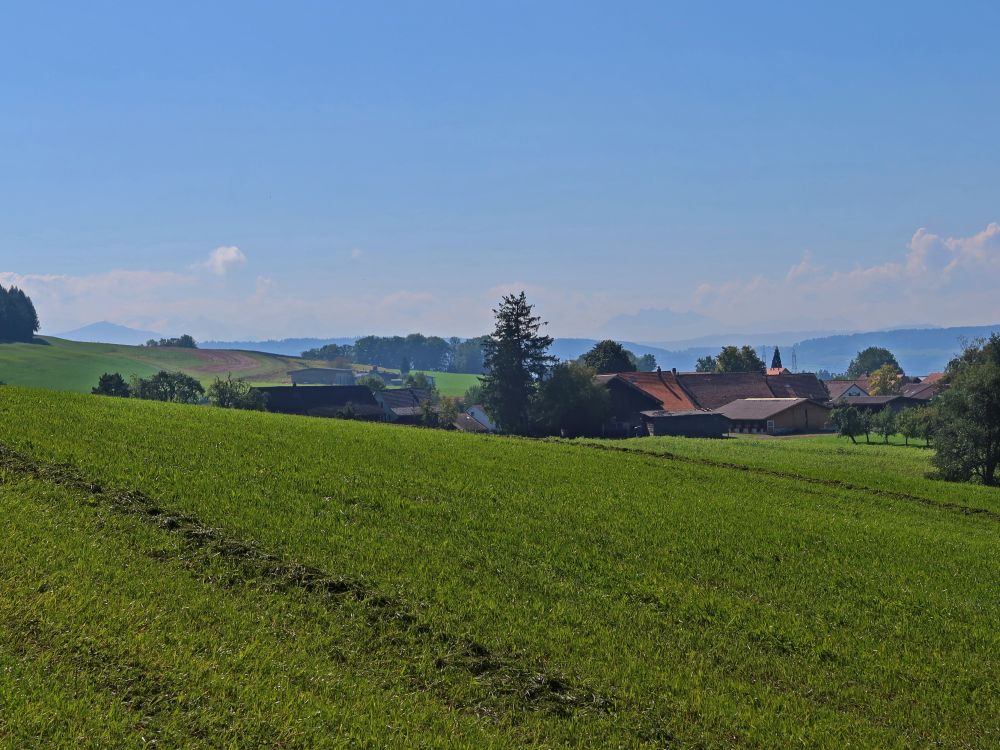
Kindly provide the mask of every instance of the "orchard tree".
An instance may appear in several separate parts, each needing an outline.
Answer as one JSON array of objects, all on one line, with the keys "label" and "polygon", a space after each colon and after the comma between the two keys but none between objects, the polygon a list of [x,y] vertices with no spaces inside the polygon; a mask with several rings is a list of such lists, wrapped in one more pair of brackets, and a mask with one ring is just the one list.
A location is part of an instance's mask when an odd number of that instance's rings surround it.
[{"label": "orchard tree", "polygon": [[887,406],[880,410],[871,414],[871,430],[877,435],[882,436],[884,443],[888,444],[890,436],[896,433],[896,412]]},{"label": "orchard tree", "polygon": [[848,437],[852,443],[856,444],[858,435],[865,433],[866,429],[865,418],[861,411],[854,407],[846,405],[836,407],[831,411],[830,418],[831,422],[837,429],[839,436]]},{"label": "orchard tree", "polygon": [[511,294],[503,297],[499,306],[494,310],[495,324],[494,333],[483,343],[486,374],[481,378],[483,403],[488,414],[505,433],[526,434],[531,430],[531,405],[539,380],[556,360],[546,352],[553,342],[551,337],[538,333],[544,324],[540,317],[533,315],[533,306],[528,303],[524,291],[517,295]]},{"label": "orchard tree", "polygon": [[857,354],[850,364],[846,373],[847,379],[856,379],[875,372],[884,365],[889,364],[893,365],[898,373],[903,371],[894,355],[886,348],[873,346],[865,349]]},{"label": "orchard tree", "polygon": [[870,374],[868,382],[869,386],[868,391],[871,396],[879,396],[896,395],[900,393],[900,388],[901,374],[898,368],[891,363],[886,363]]},{"label": "orchard tree", "polygon": [[944,378],[949,387],[933,401],[937,413],[934,436],[936,451],[932,461],[946,479],[965,481],[977,479],[984,485],[995,487],[998,483],[997,469],[1000,464],[1000,334],[994,333],[989,339],[967,346],[961,355],[949,364]]},{"label": "orchard tree", "polygon": [[634,354],[630,358],[630,353],[619,343],[612,340],[605,340],[598,343],[589,351],[581,357],[581,363],[600,374],[624,372],[635,372],[637,368],[634,362]]}]

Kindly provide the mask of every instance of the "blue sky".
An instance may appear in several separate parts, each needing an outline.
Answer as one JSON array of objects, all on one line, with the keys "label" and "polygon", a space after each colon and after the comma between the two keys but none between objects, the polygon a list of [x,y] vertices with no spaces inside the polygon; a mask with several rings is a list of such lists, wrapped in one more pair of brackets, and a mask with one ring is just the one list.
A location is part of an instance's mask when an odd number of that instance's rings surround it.
[{"label": "blue sky", "polygon": [[605,335],[664,342],[711,331],[790,330],[1000,322],[1000,107],[997,3],[770,4],[726,3],[218,3],[54,3],[5,8],[0,40],[0,283],[20,283],[35,297],[45,330],[56,331],[103,319],[160,331],[208,337],[331,336],[414,331],[471,336],[487,329],[499,293],[524,287],[556,335]]}]

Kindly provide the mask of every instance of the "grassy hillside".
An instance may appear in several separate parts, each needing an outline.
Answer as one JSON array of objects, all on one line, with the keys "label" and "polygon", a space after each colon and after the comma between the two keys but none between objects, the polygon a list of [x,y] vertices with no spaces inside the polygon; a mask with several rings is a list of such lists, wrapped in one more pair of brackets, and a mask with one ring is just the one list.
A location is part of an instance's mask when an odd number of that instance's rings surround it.
[{"label": "grassy hillside", "polygon": [[[218,377],[225,377],[227,373],[263,385],[290,384],[289,371],[303,368],[329,366],[325,362],[250,351],[145,347],[97,343],[76,342],[50,337],[41,337],[35,344],[0,343],[0,382],[16,385],[89,393],[102,373],[119,372],[127,379],[130,375],[149,376],[162,369],[182,371],[200,380],[206,385]],[[435,380],[441,394],[447,396],[462,396],[471,384],[478,382],[478,376],[454,373],[428,372]]]},{"label": "grassy hillside", "polygon": [[0,606],[0,739],[11,745],[158,746],[697,747],[880,746],[990,747],[1000,743],[1000,493],[947,487],[922,477],[923,449],[845,450],[838,443],[803,443],[801,460],[753,441],[651,441],[597,445],[523,440],[102,398],[0,387],[0,506],[5,517]]},{"label": "grassy hillside", "polygon": [[118,372],[127,378],[132,374],[148,376],[162,369],[183,371],[207,383],[229,372],[234,376],[262,382],[289,382],[288,371],[309,366],[304,360],[254,352],[172,348],[151,348],[110,344],[74,342],[45,336],[34,344],[0,343],[0,381],[12,384],[81,392],[89,392],[103,372]]}]

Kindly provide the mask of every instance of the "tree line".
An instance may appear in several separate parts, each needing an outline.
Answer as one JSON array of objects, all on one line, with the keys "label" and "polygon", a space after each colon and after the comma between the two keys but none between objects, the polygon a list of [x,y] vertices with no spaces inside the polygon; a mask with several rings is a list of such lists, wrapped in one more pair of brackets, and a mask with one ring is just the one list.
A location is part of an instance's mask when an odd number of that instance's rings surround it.
[{"label": "tree line", "polygon": [[146,347],[172,347],[196,349],[198,346],[194,338],[188,334],[184,334],[179,337],[173,338],[149,339],[145,344]]},{"label": "tree line", "polygon": [[456,337],[447,339],[415,333],[405,336],[367,336],[359,339],[352,345],[331,344],[302,352],[302,358],[329,361],[342,364],[359,363],[399,370],[405,374],[411,370],[424,370],[476,374],[484,373],[484,357],[483,344],[486,337],[478,337],[464,340]]},{"label": "tree line", "polygon": [[19,288],[12,286],[8,289],[0,285],[0,341],[17,342],[33,342],[35,333],[39,330],[39,320],[34,306],[30,298]]},{"label": "tree line", "polygon": [[219,407],[252,410],[265,410],[266,398],[262,392],[254,388],[243,379],[234,379],[230,373],[225,379],[218,377],[206,388],[195,378],[182,372],[171,372],[162,370],[148,377],[133,375],[128,381],[119,373],[105,373],[100,376],[98,383],[92,390],[92,394],[105,396],[187,404],[207,404]]}]

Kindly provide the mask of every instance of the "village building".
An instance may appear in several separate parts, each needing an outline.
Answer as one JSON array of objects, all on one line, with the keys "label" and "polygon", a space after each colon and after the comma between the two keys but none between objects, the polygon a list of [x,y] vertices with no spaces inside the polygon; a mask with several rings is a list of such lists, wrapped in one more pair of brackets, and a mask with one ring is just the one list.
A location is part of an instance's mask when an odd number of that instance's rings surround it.
[{"label": "village building", "polygon": [[836,401],[842,398],[870,395],[867,389],[867,378],[862,381],[858,380],[831,380],[825,381],[825,385],[828,391],[831,400]]},{"label": "village building", "polygon": [[305,368],[298,370],[294,370],[289,373],[291,382],[296,385],[324,385],[353,386],[355,382],[354,372],[350,369],[322,368]]},{"label": "village building", "polygon": [[784,434],[817,432],[828,428],[831,407],[825,403],[806,398],[775,398],[750,398],[738,399],[716,410],[730,420],[732,432],[777,435]]},{"label": "village building", "polygon": [[[643,412],[689,412],[698,408],[677,381],[676,372],[659,370],[655,372],[635,372],[599,375],[594,380],[608,388],[610,400],[610,419],[604,426],[604,435],[611,437],[626,437],[649,433]],[[661,421],[667,417],[661,416]]]},{"label": "village building", "polygon": [[384,410],[375,400],[370,389],[363,386],[323,386],[293,386],[256,387],[265,396],[267,411],[288,414],[337,418],[351,418],[372,421],[384,421]]},{"label": "village building", "polygon": [[453,425],[458,430],[462,432],[477,433],[487,434],[491,430],[468,413],[464,412],[458,415]]},{"label": "village building", "polygon": [[486,428],[489,432],[494,433],[499,431],[499,428],[487,413],[484,406],[480,404],[474,404],[466,408],[465,413],[471,417]]},{"label": "village building", "polygon": [[382,409],[385,421],[402,424],[421,424],[427,410],[436,411],[436,407],[431,405],[431,394],[427,390],[415,388],[400,388],[375,391],[373,397]]},{"label": "village building", "polygon": [[653,436],[675,436],[713,438],[722,438],[730,429],[730,420],[724,415],[716,411],[693,409],[695,410],[673,412],[660,410],[645,411],[641,413],[646,434]]}]

